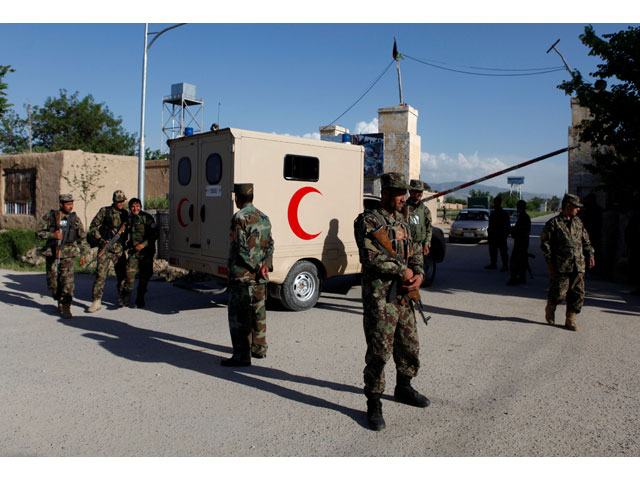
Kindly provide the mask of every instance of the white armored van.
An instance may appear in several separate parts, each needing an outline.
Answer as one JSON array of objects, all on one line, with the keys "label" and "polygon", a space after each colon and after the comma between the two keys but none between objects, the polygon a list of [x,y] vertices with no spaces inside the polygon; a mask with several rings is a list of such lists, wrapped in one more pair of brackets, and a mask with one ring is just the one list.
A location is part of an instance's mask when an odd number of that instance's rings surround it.
[{"label": "white armored van", "polygon": [[269,294],[291,310],[301,310],[313,307],[319,298],[323,280],[334,276],[358,273],[360,269],[358,252],[353,233],[353,221],[362,210],[363,174],[363,147],[354,145],[229,128],[170,140],[169,247],[170,264],[186,269],[208,273],[226,280],[230,220],[236,209],[232,195],[234,183],[254,183],[254,205],[271,219],[274,244],[273,270],[270,274]]}]

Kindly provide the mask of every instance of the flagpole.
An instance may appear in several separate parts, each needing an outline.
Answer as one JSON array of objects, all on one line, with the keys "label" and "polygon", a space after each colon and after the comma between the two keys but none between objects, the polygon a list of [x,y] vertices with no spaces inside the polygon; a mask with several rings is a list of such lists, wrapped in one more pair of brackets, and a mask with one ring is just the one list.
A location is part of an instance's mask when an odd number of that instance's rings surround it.
[{"label": "flagpole", "polygon": [[399,64],[399,60],[401,57],[397,49],[396,40],[395,36],[394,39],[393,56],[396,62],[397,71],[398,77],[399,91],[400,105],[404,105],[402,94],[402,90],[401,73]]}]

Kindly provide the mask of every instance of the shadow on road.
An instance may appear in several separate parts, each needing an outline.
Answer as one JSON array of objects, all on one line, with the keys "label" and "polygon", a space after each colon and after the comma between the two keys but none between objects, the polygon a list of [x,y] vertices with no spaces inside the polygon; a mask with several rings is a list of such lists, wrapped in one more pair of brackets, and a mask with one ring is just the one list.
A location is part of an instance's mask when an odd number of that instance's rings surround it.
[{"label": "shadow on road", "polygon": [[[345,415],[364,427],[366,426],[365,412],[340,405],[327,400],[270,382],[265,379],[270,379],[314,386],[344,392],[362,394],[362,390],[354,386],[292,374],[278,369],[256,365],[246,368],[229,368],[220,366],[220,360],[224,357],[207,352],[203,350],[214,350],[229,356],[231,352],[231,348],[162,332],[132,326],[123,322],[92,316],[78,316],[66,320],[60,319],[59,322],[67,326],[90,331],[82,336],[95,340],[105,349],[117,356],[138,362],[165,363],[183,369],[187,369],[224,380],[266,391],[284,398],[316,407],[334,410]],[[186,344],[190,347],[175,344]]]}]

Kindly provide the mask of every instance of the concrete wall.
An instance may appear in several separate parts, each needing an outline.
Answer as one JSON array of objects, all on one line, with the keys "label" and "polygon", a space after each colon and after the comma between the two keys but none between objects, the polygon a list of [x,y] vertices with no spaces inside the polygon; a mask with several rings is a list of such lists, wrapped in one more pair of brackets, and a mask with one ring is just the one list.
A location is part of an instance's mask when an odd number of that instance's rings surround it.
[{"label": "concrete wall", "polygon": [[[74,209],[86,227],[100,207],[111,204],[113,191],[119,189],[124,190],[129,198],[137,194],[138,171],[137,157],[100,154],[77,151],[61,151],[48,153],[38,153],[0,156],[0,169],[3,176],[6,171],[36,169],[35,198],[35,215],[21,215],[5,214],[5,178],[0,179],[0,229],[19,228],[34,228],[37,222],[48,210],[59,208],[58,196],[62,193],[70,193],[74,195]],[[80,180],[97,167],[100,173],[96,198],[88,202],[85,221],[85,203],[81,198],[79,190],[72,187],[63,177]]]},{"label": "concrete wall", "polygon": [[161,197],[166,197],[169,192],[169,160],[147,160],[145,163],[145,199]]}]

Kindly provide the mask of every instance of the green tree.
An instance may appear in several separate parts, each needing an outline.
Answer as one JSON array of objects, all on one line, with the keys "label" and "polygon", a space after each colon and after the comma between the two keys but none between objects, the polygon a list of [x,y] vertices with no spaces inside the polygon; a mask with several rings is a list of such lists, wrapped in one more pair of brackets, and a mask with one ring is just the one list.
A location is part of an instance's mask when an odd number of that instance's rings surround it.
[{"label": "green tree", "polygon": [[[580,140],[593,148],[593,164],[585,166],[589,171],[600,176],[604,184],[604,188],[620,201],[635,202],[640,201],[640,192],[635,181],[629,180],[640,178],[640,157],[637,152],[640,141],[640,61],[640,27],[629,27],[625,30],[598,37],[590,24],[579,37],[583,44],[589,48],[589,55],[601,57],[603,63],[597,64],[597,70],[589,75],[598,79],[593,84],[586,80],[580,72],[575,70],[570,81],[563,82],[558,88],[576,97],[581,106],[586,107],[590,113],[590,118],[582,122],[579,135]],[[606,79],[612,83],[610,89],[606,89]]]},{"label": "green tree", "polygon": [[469,196],[474,197],[490,197],[490,195],[488,191],[485,191],[472,189],[469,194]]},{"label": "green tree", "polygon": [[502,198],[502,208],[516,208],[517,203],[520,198],[516,192],[502,192],[496,196]]},{"label": "green tree", "polygon": [[560,202],[561,202],[559,197],[554,195],[551,199],[549,204],[549,208],[553,211],[559,210],[560,206]]},{"label": "green tree", "polygon": [[7,110],[14,105],[8,103],[5,91],[9,86],[2,80],[7,73],[16,71],[9,66],[11,65],[6,66],[0,65],[0,118],[2,118]]},{"label": "green tree", "polygon": [[462,199],[456,198],[452,196],[449,196],[445,197],[445,203],[460,204],[466,205],[467,201],[466,199]]},{"label": "green tree", "polygon": [[[70,96],[64,88],[56,99],[49,96],[42,107],[34,107],[32,115],[32,134],[34,151],[81,150],[89,152],[127,155],[135,154],[136,139],[134,135],[127,133],[121,125],[122,119],[116,118],[104,103],[96,103],[92,94],[80,99],[78,91]],[[26,137],[20,130],[10,130],[11,125],[6,125],[0,132],[0,147],[4,153],[18,153],[23,142],[15,140]],[[21,122],[14,122],[14,126],[19,126]]]},{"label": "green tree", "polygon": [[[160,149],[154,150],[150,150],[147,146],[145,149],[145,159],[148,160],[166,160],[167,158],[167,154],[162,154]],[[139,152],[139,147],[137,151]]]},{"label": "green tree", "polygon": [[[21,153],[28,150],[28,121],[19,117],[13,110],[10,110],[0,117],[0,149],[4,154],[17,153]],[[37,148],[32,150],[39,151]]]},{"label": "green tree", "polygon": [[538,197],[532,197],[527,203],[527,208],[528,210],[537,211],[541,208],[540,207],[545,200]]}]

